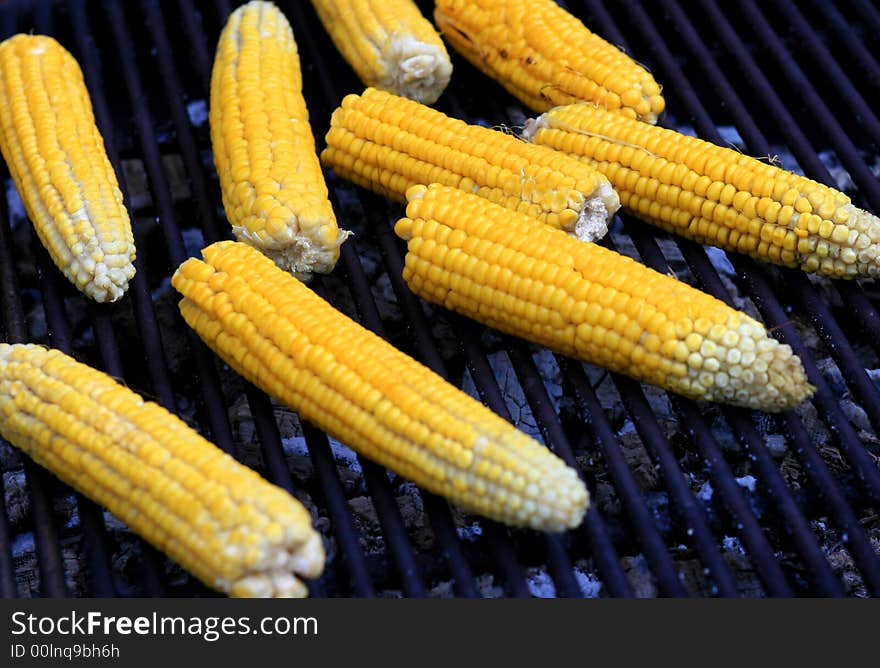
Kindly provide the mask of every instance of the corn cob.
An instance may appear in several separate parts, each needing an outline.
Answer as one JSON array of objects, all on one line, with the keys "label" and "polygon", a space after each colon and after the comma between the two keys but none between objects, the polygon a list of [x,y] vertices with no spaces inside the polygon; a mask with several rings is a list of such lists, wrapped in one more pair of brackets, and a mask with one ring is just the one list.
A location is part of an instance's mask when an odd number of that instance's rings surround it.
[{"label": "corn cob", "polygon": [[619,49],[592,32],[579,20],[551,0],[436,0],[435,5],[435,22],[448,42],[474,66],[495,79],[522,102],[536,111],[544,111],[554,106],[590,100],[605,108],[654,124],[665,106],[660,87],[649,72]]},{"label": "corn cob", "polygon": [[285,274],[247,246],[236,242],[218,242],[203,250],[204,261],[189,258],[172,277],[172,284],[183,296],[179,306],[186,321],[222,359],[244,377],[360,453],[466,509],[510,524],[555,532],[580,524],[588,501],[586,489],[575,472],[552,453],[458,389],[338,311],[290,275]]},{"label": "corn cob", "polygon": [[842,192],[729,149],[664,128],[650,126],[606,112],[586,103],[555,108],[526,124],[525,138],[537,144],[553,148],[578,157],[607,176],[619,194],[623,206],[636,216],[668,231],[704,243],[743,253],[761,260],[837,278],[853,278],[880,275],[880,218],[852,205],[849,198]]},{"label": "corn cob", "polygon": [[422,297],[495,328],[580,359],[690,397],[773,411],[795,407],[812,393],[800,361],[790,348],[769,337],[761,323],[708,295],[595,244],[578,242],[521,214],[511,212],[472,195],[437,184],[413,187],[408,193],[407,215],[395,225],[396,234],[407,241],[404,278],[413,291]]},{"label": "corn cob", "polygon": [[48,36],[18,34],[0,43],[0,148],[16,187],[39,238],[62,273],[82,292],[98,302],[112,302],[121,298],[134,274],[135,246],[130,222],[116,176],[107,156],[101,134],[95,123],[92,106],[82,73],[75,59],[56,41]]},{"label": "corn cob", "polygon": [[450,58],[440,37],[412,0],[312,0],[313,5],[334,43],[365,85],[375,87],[428,104],[435,102],[446,88],[452,73]]},{"label": "corn cob", "polygon": [[361,95],[347,95],[333,115],[321,159],[341,176],[384,195],[404,202],[407,188],[420,183],[439,182],[477,194],[514,210],[525,212],[585,240],[601,238],[607,230],[607,221],[619,207],[617,196],[604,177],[578,160],[548,149],[536,147],[507,134],[451,118],[429,107],[376,89],[369,88]]},{"label": "corn cob", "polygon": [[223,203],[236,237],[264,252],[282,268],[307,280],[313,272],[326,273],[332,270],[339,256],[339,247],[348,234],[338,228],[318,158],[301,87],[301,70],[293,32],[285,17],[274,4],[255,0],[240,7],[231,14],[220,36],[212,71],[209,116],[214,160],[220,179]]},{"label": "corn cob", "polygon": [[31,344],[0,344],[0,434],[70,485],[108,509],[139,534],[213,588],[237,596],[306,596],[306,587],[297,577],[317,577],[323,569],[324,553],[320,535],[311,527],[309,513],[299,502],[214,446],[158,404],[149,402],[106,375],[58,351]]}]

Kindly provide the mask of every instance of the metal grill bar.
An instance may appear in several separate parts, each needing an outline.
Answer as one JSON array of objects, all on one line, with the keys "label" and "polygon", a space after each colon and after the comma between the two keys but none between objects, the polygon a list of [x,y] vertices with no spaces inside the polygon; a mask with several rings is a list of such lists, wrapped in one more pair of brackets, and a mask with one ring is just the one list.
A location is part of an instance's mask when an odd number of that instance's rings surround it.
[{"label": "metal grill bar", "polygon": [[[740,411],[725,411],[728,419],[736,434],[748,438],[749,447],[762,471],[762,481],[771,486],[772,498],[777,502],[784,517],[784,526],[790,530],[802,553],[816,574],[821,574],[822,588],[827,593],[840,592],[840,586],[830,569],[802,514],[796,509],[794,500],[754,429],[750,427],[751,420],[743,419],[744,413]],[[664,10],[670,13],[678,33],[694,57],[694,61],[704,71],[735,120],[735,124],[754,155],[770,155],[769,143],[757,128],[737,95],[676,0],[663,0]],[[705,254],[696,244],[679,240],[679,245],[685,252],[685,257],[691,270],[702,286],[715,296],[732,303],[730,296]],[[854,284],[844,283],[838,287],[847,299],[867,301],[862,291]],[[778,98],[763,98],[773,111],[786,113]],[[828,484],[833,480],[820,458],[821,470],[828,474],[821,479]],[[818,163],[825,174],[813,174],[814,178],[831,179],[822,165]],[[876,314],[872,307],[868,310],[857,305],[856,312]],[[803,154],[817,162],[819,158],[809,149]],[[807,466],[808,475],[822,475],[812,466]],[[759,72],[756,68],[749,67],[750,73]],[[797,158],[803,163],[800,153]],[[846,525],[853,526],[849,520]]]},{"label": "metal grill bar", "polygon": [[[795,4],[774,0],[772,4],[776,11],[780,13],[790,25],[796,35],[810,44],[808,53],[812,56],[812,60],[824,75],[823,79],[836,89],[843,103],[848,107],[847,111],[853,113],[860,123],[859,129],[867,132],[874,143],[874,148],[880,147],[880,123],[871,108],[837,62],[829,49],[822,43]],[[833,8],[829,6],[827,11],[832,12]],[[810,86],[810,90],[815,91],[815,87]],[[854,41],[845,38],[844,42]]]},{"label": "metal grill bar", "polygon": [[[758,300],[760,309],[761,305],[760,301],[766,303],[773,301],[776,307],[777,322],[783,322],[786,320],[782,314],[781,309],[776,301],[772,291],[763,279],[758,278],[758,269],[752,262],[739,259],[734,259],[735,264],[739,263],[743,265],[749,265],[740,273],[752,277],[753,281],[761,281],[763,289],[761,291],[762,300]],[[712,126],[704,128],[698,126],[701,133],[706,133],[710,138],[720,142],[720,137],[717,136],[717,133]],[[732,106],[741,105],[737,98],[724,101]],[[760,153],[763,149],[760,147],[751,147],[753,152],[756,150]],[[800,282],[805,284],[806,280],[802,276],[797,276]],[[834,423],[845,422],[841,415]],[[671,76],[673,72],[666,72],[667,76]],[[843,428],[850,427],[847,422]],[[861,453],[860,444],[856,445]],[[829,313],[829,322],[833,322]],[[842,339],[842,343],[846,345],[845,339]],[[804,288],[803,293],[809,292]],[[731,43],[736,43],[735,40],[731,40]],[[802,352],[806,353],[806,349]],[[679,83],[686,83],[684,82],[676,82]],[[700,253],[702,257],[702,250]]]},{"label": "metal grill bar", "polygon": [[[864,481],[871,495],[876,499],[880,498],[880,470],[870,461],[847,420],[842,414],[830,390],[813,362],[812,357],[791,327],[783,325],[788,319],[764,276],[764,270],[740,258],[733,258],[734,266],[743,268],[742,273],[763,285],[760,298],[755,302],[766,318],[766,310],[775,312],[776,319],[767,318],[769,323],[785,332],[784,338],[803,359],[810,381],[818,387],[814,403],[828,424],[858,474]],[[747,70],[760,73],[754,61],[735,36],[727,20],[713,4],[707,0],[707,12],[718,28],[726,47],[735,55],[738,63],[749,63]],[[770,90],[766,101],[771,110],[781,109],[782,105],[775,93]],[[799,162],[802,156],[810,153],[806,139],[797,153]],[[713,128],[700,128],[701,132],[717,134]],[[798,276],[791,281],[806,282],[806,277]],[[812,151],[814,160],[818,162],[818,156]],[[846,345],[845,339],[838,344]]]},{"label": "metal grill bar", "polygon": [[[0,206],[0,298],[2,302],[4,334],[4,340],[8,342],[20,341],[15,332],[16,324],[24,322],[20,303],[17,278],[13,266],[10,250],[11,235],[7,218],[5,214],[5,206]],[[8,516],[5,509],[0,515],[0,597],[9,598],[16,596],[12,550],[12,535]],[[0,471],[0,498],[7,499],[4,477]]]},{"label": "metal grill bar", "polygon": [[[525,348],[525,344],[507,337],[506,346],[513,367],[546,443],[570,466],[577,469],[578,465],[567,436],[553,407],[534,360]],[[584,525],[592,545],[593,556],[597,563],[598,569],[609,583],[609,590],[619,586],[622,596],[628,587],[628,583],[619,564],[619,558],[605,528],[604,522],[595,510],[589,513]],[[558,547],[559,538],[547,538],[549,544]],[[571,573],[569,565],[567,575]]]},{"label": "metal grill bar", "polygon": [[719,594],[726,597],[738,596],[738,591],[732,573],[722,556],[717,543],[711,533],[705,511],[698,503],[690,491],[668,440],[664,434],[640,386],[634,380],[612,373],[613,381],[641,439],[662,473],[672,500],[686,528],[686,534],[694,544],[716,585]]},{"label": "metal grill bar", "polygon": [[856,352],[848,343],[842,327],[838,324],[829,307],[804,280],[795,280],[794,293],[800,301],[813,324],[815,330],[841,370],[851,391],[866,414],[875,432],[880,433],[880,393],[865,371],[864,364],[858,360]]},{"label": "metal grill bar", "polygon": [[363,597],[374,597],[375,594],[363,553],[358,540],[357,530],[345,499],[344,492],[335,467],[327,436],[307,423],[303,425],[304,435],[308,444],[308,448],[327,506],[336,538],[340,548],[340,553],[345,563],[355,595]]},{"label": "metal grill bar", "polygon": [[[702,453],[709,469],[714,487],[718,492],[758,570],[767,588],[768,593],[774,596],[791,596],[793,592],[788,585],[772,549],[764,536],[753,511],[748,505],[740,487],[736,483],[733,473],[722,456],[720,448],[703,417],[692,402],[671,396],[672,404],[680,418],[680,422],[691,436],[691,440]],[[636,229],[637,225],[629,224],[626,228],[647,265],[663,273],[671,271],[655,240]]]},{"label": "metal grill bar", "polygon": [[[110,575],[111,569],[105,546],[107,540],[101,511],[98,506],[74,491],[73,495],[83,533],[82,550],[86,555],[95,595],[99,597],[113,596],[114,592]],[[38,271],[41,276],[41,287],[51,345],[69,354],[72,350],[68,323],[63,310],[63,303],[53,276],[54,268],[52,262],[31,228],[30,239],[34,254],[37,258]]]},{"label": "metal grill bar", "polygon": [[673,561],[653,520],[636,481],[595,393],[581,365],[563,356],[556,356],[556,360],[566,379],[571,384],[573,393],[582,409],[583,420],[593,433],[593,439],[600,447],[606,466],[615,486],[620,492],[620,499],[623,504],[648,560],[656,576],[659,588],[665,595],[679,597],[687,594]]},{"label": "metal grill bar", "polygon": [[[733,263],[737,266],[748,265],[747,269],[743,270],[742,274],[751,276],[753,281],[762,280],[758,278],[760,270],[751,262],[736,258]],[[678,77],[679,81],[675,81],[676,89],[679,86],[689,86],[689,83],[682,77],[678,68],[670,67],[667,59],[664,75],[673,80]],[[786,322],[787,319],[783,317],[781,309],[775,299],[773,292],[769,288],[762,291],[762,296],[774,303],[777,308],[777,314],[778,318],[775,320],[768,318],[768,322],[772,324]],[[697,127],[703,136],[707,136],[709,139],[718,142],[722,140],[712,124],[704,128],[697,122]],[[819,399],[831,412],[837,408],[832,399],[829,403],[827,396],[824,400]],[[863,455],[861,444],[855,442],[855,446],[859,453]],[[801,276],[795,276],[803,285],[807,284],[806,280]],[[846,420],[841,420],[842,416],[838,416],[837,425],[842,424]],[[731,106],[740,103],[735,99],[730,101]],[[694,111],[689,105],[687,107],[689,112]],[[805,349],[801,349],[802,354],[807,354]],[[848,428],[852,432],[847,422],[844,428]],[[853,433],[851,442],[856,440]],[[661,45],[657,48],[666,48]],[[761,304],[759,301],[758,305],[761,309]],[[766,319],[768,314],[764,313]],[[702,255],[702,251],[700,251],[699,255]],[[641,17],[645,18],[644,13]],[[842,341],[845,345],[845,340]],[[815,374],[818,375],[818,370]],[[769,302],[763,302],[766,304]],[[834,404],[831,406],[828,404]]]},{"label": "metal grill bar", "polygon": [[789,52],[783,48],[783,42],[752,0],[744,0],[738,7],[762,43],[781,69],[783,75],[797,95],[801,97],[810,114],[817,119],[822,129],[829,137],[843,163],[847,168],[862,194],[874,209],[880,208],[880,187],[871,171],[859,154],[854,144],[817,92],[814,86],[794,60]]},{"label": "metal grill bar", "polygon": [[811,4],[812,8],[821,14],[826,26],[832,31],[838,45],[843,47],[854,61],[864,78],[862,79],[866,84],[875,88],[880,87],[880,64],[860,39],[853,39],[853,27],[849,25],[841,12],[833,4],[816,0],[812,0]]},{"label": "metal grill bar", "polygon": [[[762,483],[768,486],[767,494],[773,501],[779,514],[783,528],[788,531],[806,562],[810,564],[815,575],[817,587],[827,595],[841,595],[840,583],[833,573],[795,500],[781,476],[756,428],[749,411],[725,407],[722,412],[728,424],[754,459]],[[703,249],[692,242],[677,240],[684,253],[686,261],[701,288],[730,304],[733,300],[709,261]],[[646,233],[636,224],[628,224],[627,229],[634,235]]]},{"label": "metal grill bar", "polygon": [[851,0],[851,5],[853,5],[861,20],[865,22],[870,32],[875,35],[880,31],[880,11],[874,8],[869,0]]}]

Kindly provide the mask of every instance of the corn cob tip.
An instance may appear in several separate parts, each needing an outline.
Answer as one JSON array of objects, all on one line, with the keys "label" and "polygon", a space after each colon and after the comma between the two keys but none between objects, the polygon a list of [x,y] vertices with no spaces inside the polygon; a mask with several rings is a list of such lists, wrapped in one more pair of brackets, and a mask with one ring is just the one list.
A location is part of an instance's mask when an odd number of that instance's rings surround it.
[{"label": "corn cob tip", "polygon": [[452,73],[452,66],[448,55],[441,46],[426,43],[410,35],[403,35],[394,34],[380,54],[380,62],[385,74],[376,84],[377,88],[390,91],[424,104],[431,104],[436,102],[448,84]]},{"label": "corn cob tip", "polygon": [[[487,424],[486,426],[476,425],[476,435],[469,464],[459,465],[455,473],[461,490],[451,493],[450,498],[463,508],[510,525],[550,533],[559,533],[575,528],[581,524],[590,505],[589,492],[575,469],[532,438],[514,429],[499,430],[497,425]],[[491,472],[488,477],[480,472],[497,468],[499,459],[504,462],[502,478]],[[505,482],[503,476],[509,476],[509,481]]]},{"label": "corn cob tip", "polygon": [[[843,247],[834,261],[835,268],[843,270],[835,272],[845,278],[850,277],[848,267],[855,263],[857,273],[854,277],[863,276],[876,277],[880,276],[880,217],[850,204],[841,207],[848,217],[847,227],[850,231],[843,242]],[[835,230],[831,235],[830,241],[834,242]],[[822,265],[820,260],[820,270]]]},{"label": "corn cob tip", "polygon": [[[76,255],[68,267],[62,268],[62,272],[78,286],[88,296],[98,302],[106,302],[111,303],[119,300],[126,293],[130,281],[136,273],[134,262],[136,251],[132,245],[122,253],[114,252],[98,239],[87,239],[84,250]],[[115,246],[119,245],[115,242],[111,242]],[[74,249],[82,244],[77,244]]]},{"label": "corn cob tip", "polygon": [[312,532],[304,543],[278,546],[267,560],[275,566],[256,573],[250,573],[243,576],[228,588],[233,597],[246,598],[303,598],[308,596],[308,587],[300,578],[315,578],[322,572],[325,560],[325,553],[322,540],[318,532]]},{"label": "corn cob tip", "polygon": [[[598,241],[608,234],[608,222],[620,208],[620,198],[607,180],[600,180],[596,188],[584,201],[573,226],[567,228],[568,233],[582,241]],[[534,134],[543,126],[544,114],[541,114],[537,119],[527,118],[521,135],[522,139],[529,143]]]},{"label": "corn cob tip", "polygon": [[[723,332],[721,327],[713,337],[713,327],[703,335],[699,347],[688,335],[674,354],[687,365],[687,377],[680,379],[681,393],[697,399],[722,402],[767,412],[778,412],[795,408],[812,396],[816,388],[809,383],[802,362],[789,346],[771,337],[761,323],[739,312],[735,312],[729,317]],[[695,329],[700,321],[694,321]]]},{"label": "corn cob tip", "polygon": [[608,233],[608,222],[620,207],[620,202],[617,194],[608,181],[600,180],[594,192],[589,194],[579,212],[573,227],[567,231],[580,241],[593,242],[601,239]]},{"label": "corn cob tip", "polygon": [[452,74],[452,65],[443,41],[434,26],[427,20],[413,0],[312,0],[312,4],[325,28],[340,52],[365,85],[372,86],[427,104],[435,102],[447,86]]},{"label": "corn cob tip", "polygon": [[[575,470],[556,457],[548,458],[550,466],[544,466],[534,483],[530,480],[526,487],[527,499],[518,510],[516,519],[510,520],[511,524],[551,533],[559,533],[576,528],[581,524],[590,505],[590,498],[586,486]],[[479,466],[479,458],[475,458],[473,466]]]},{"label": "corn cob tip", "polygon": [[282,269],[289,272],[301,280],[309,281],[314,273],[330,273],[338,260],[341,245],[351,236],[352,232],[338,228],[334,230],[323,228],[316,231],[319,236],[335,232],[337,238],[332,243],[322,239],[315,240],[312,233],[294,232],[301,223],[296,222],[287,225],[286,229],[291,230],[292,241],[277,244],[273,243],[267,244],[262,236],[254,236],[246,226],[233,225],[232,229],[237,239],[259,250],[272,260]]}]

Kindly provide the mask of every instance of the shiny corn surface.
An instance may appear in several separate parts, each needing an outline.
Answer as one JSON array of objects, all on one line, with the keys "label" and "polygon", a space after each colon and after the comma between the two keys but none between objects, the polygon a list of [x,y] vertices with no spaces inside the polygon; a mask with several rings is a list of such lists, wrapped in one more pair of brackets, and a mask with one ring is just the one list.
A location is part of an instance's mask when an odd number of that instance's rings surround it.
[{"label": "shiny corn surface", "polygon": [[366,86],[372,86],[428,104],[435,102],[446,88],[452,73],[450,58],[438,33],[412,0],[312,0],[313,5],[336,46]]},{"label": "shiny corn surface", "polygon": [[853,205],[848,196],[838,190],[735,151],[672,130],[648,125],[605,112],[587,103],[554,108],[527,124],[525,136],[534,143],[550,147],[580,158],[607,176],[614,186],[624,207],[635,215],[670,232],[704,243],[750,255],[756,259],[841,279],[880,276],[880,218]]},{"label": "shiny corn surface", "polygon": [[240,374],[354,450],[469,511],[513,525],[557,532],[580,524],[588,501],[586,489],[575,471],[545,448],[442,378],[342,314],[302,284],[241,242],[220,242],[203,249],[204,261],[190,258],[176,272],[171,282],[183,296],[180,306],[184,319],[221,358]]},{"label": "shiny corn surface", "polygon": [[573,357],[590,362],[692,398],[724,402],[773,412],[797,406],[812,393],[799,358],[785,345],[768,336],[762,324],[705,293],[600,246],[575,240],[532,219],[454,189],[435,184],[428,187],[418,186],[410,189],[407,216],[397,223],[395,231],[407,244],[404,278],[412,290],[424,298],[486,324]]},{"label": "shiny corn surface", "polygon": [[476,67],[495,79],[511,93],[535,111],[544,111],[554,106],[590,100],[607,109],[653,124],[665,106],[660,87],[649,72],[618,48],[589,30],[583,23],[552,0],[436,0],[434,19],[447,41]]},{"label": "shiny corn surface", "polygon": [[236,237],[262,251],[284,269],[306,280],[313,272],[326,273],[332,270],[339,256],[339,247],[348,234],[339,230],[317,155],[302,89],[300,63],[292,29],[284,15],[273,3],[253,0],[232,12],[220,36],[212,70],[209,117],[214,161],[220,180],[224,207]]},{"label": "shiny corn surface", "polygon": [[607,221],[619,207],[619,200],[605,177],[581,161],[553,150],[532,145],[504,132],[465,123],[419,103],[369,87],[362,95],[347,95],[333,115],[321,159],[341,176],[391,198],[404,202],[406,190],[413,185],[438,182],[473,193],[513,210],[529,214],[585,240],[601,239],[607,230]]},{"label": "shiny corn surface", "polygon": [[82,292],[98,302],[111,302],[122,298],[134,273],[135,246],[130,222],[114,170],[107,156],[101,134],[95,123],[91,102],[80,67],[71,54],[52,38],[44,35],[18,34],[0,43],[0,148],[18,192],[40,240],[61,272]]},{"label": "shiny corn surface", "polygon": [[80,363],[59,351],[30,344],[0,344],[0,435],[77,490],[107,508],[132,529],[214,589],[239,597],[304,597],[308,592],[300,577],[316,578],[324,567],[324,552],[320,535],[312,528],[310,514],[299,502],[214,446],[160,405],[146,401],[105,374]]}]

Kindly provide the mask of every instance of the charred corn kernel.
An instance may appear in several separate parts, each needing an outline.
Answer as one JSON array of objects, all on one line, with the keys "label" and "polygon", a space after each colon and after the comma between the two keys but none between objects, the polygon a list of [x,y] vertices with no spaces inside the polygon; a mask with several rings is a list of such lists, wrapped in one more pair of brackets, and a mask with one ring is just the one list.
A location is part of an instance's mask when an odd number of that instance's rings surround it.
[{"label": "charred corn kernel", "polygon": [[406,189],[413,185],[439,182],[477,194],[511,209],[527,213],[585,240],[601,239],[607,230],[607,221],[619,207],[619,201],[607,178],[578,160],[553,150],[535,146],[504,133],[451,118],[425,105],[369,87],[362,95],[347,95],[332,116],[322,160],[341,176],[391,198],[404,202]]},{"label": "charred corn kernel", "polygon": [[270,483],[217,448],[160,405],[145,400],[108,376],[58,351],[31,344],[0,344],[0,435],[76,489],[107,508],[132,529],[214,589],[239,597],[307,596],[307,589],[299,577],[316,578],[324,567],[324,552],[321,537],[312,527],[309,512],[288,493]]},{"label": "charred corn kernel", "polygon": [[592,32],[579,20],[552,0],[436,0],[435,5],[435,22],[448,42],[473,65],[496,80],[526,105],[537,111],[544,111],[554,106],[590,100],[605,108],[653,124],[665,106],[660,87],[649,72],[619,49]]},{"label": "charred corn kernel", "polygon": [[18,34],[0,43],[0,148],[18,192],[40,240],[62,273],[82,292],[98,302],[111,302],[122,298],[134,273],[135,247],[131,225],[115,173],[106,153],[102,137],[95,123],[91,102],[80,67],[70,53],[50,36]]},{"label": "charred corn kernel", "polygon": [[[403,278],[422,297],[495,328],[691,398],[723,402],[768,411],[777,411],[797,406],[813,392],[800,361],[790,347],[770,338],[761,323],[696,289],[595,244],[579,242],[522,214],[514,213],[472,195],[437,184],[413,187],[408,193],[407,217],[398,221],[394,231],[408,243]],[[450,241],[456,233],[465,239],[453,249]]]},{"label": "charred corn kernel", "polygon": [[189,259],[176,271],[171,283],[184,296],[179,305],[184,318],[200,337],[236,371],[353,449],[465,509],[509,524],[556,532],[579,525],[588,502],[587,491],[575,472],[555,455],[425,367],[340,313],[293,277],[282,272],[246,245],[221,241],[203,250],[204,261]]},{"label": "charred corn kernel", "polygon": [[366,86],[372,86],[428,104],[435,102],[446,88],[452,73],[451,61],[440,36],[412,0],[312,0],[313,5],[336,46]]},{"label": "charred corn kernel", "polygon": [[219,175],[224,207],[236,237],[262,251],[284,269],[306,280],[313,272],[329,273],[339,258],[339,247],[349,234],[338,228],[318,158],[302,91],[301,70],[294,36],[288,21],[274,4],[255,0],[240,7],[231,14],[220,36],[212,72],[209,115],[214,162]]},{"label": "charred corn kernel", "polygon": [[852,205],[848,197],[837,190],[732,150],[672,130],[650,126],[609,113],[587,103],[554,108],[527,124],[525,137],[534,143],[575,155],[608,176],[626,209],[651,224],[700,242],[751,255],[756,259],[838,278],[874,277],[880,275],[880,218]]}]

